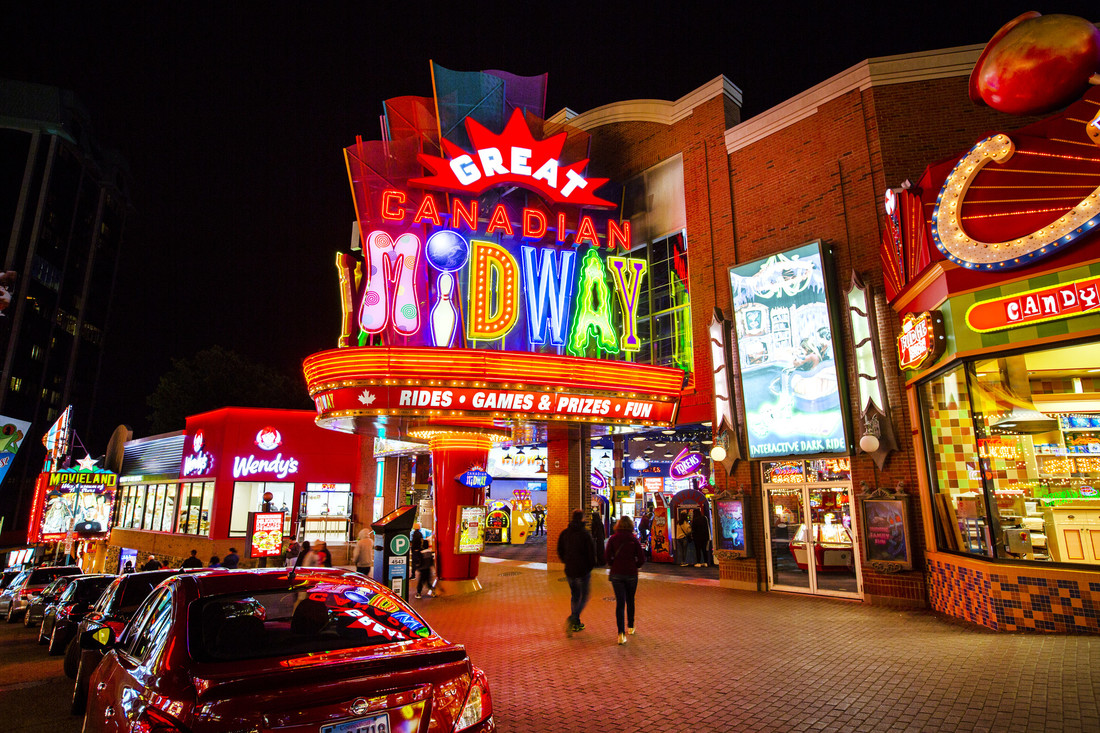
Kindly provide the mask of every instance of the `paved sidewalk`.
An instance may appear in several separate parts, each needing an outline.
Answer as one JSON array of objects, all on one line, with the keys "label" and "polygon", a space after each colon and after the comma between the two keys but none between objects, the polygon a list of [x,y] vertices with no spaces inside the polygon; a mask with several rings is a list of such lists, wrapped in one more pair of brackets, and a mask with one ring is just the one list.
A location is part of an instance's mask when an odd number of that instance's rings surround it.
[{"label": "paved sidewalk", "polygon": [[880,731],[893,730],[1100,731],[1100,637],[1000,634],[948,622],[928,613],[884,609],[851,602],[783,594],[732,591],[701,578],[689,581],[661,575],[643,577],[638,590],[637,634],[624,647],[616,645],[613,594],[605,573],[593,573],[591,602],[582,617],[588,628],[568,639],[563,631],[569,596],[567,584],[538,564],[495,559],[481,564],[482,592],[466,596],[427,598],[412,602],[445,637],[465,643],[474,662],[488,672],[499,730],[520,732],[607,731]]}]

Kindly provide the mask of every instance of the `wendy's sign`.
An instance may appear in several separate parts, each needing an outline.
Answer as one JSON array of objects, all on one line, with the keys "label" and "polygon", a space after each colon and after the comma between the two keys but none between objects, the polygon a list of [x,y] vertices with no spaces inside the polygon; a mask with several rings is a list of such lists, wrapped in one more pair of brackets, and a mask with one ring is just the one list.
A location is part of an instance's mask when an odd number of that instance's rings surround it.
[{"label": "wendy's sign", "polygon": [[671,478],[678,480],[682,480],[692,476],[702,475],[705,459],[701,454],[689,451],[686,446],[673,460],[669,468],[669,474]]}]

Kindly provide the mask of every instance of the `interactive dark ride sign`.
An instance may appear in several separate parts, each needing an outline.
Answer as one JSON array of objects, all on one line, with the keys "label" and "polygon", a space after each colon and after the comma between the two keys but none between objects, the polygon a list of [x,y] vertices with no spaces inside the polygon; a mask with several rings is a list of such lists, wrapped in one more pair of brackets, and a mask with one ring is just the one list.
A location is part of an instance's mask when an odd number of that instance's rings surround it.
[{"label": "interactive dark ride sign", "polygon": [[[566,131],[537,140],[518,109],[498,135],[468,117],[464,124],[471,148],[465,149],[444,138],[439,156],[419,152],[416,159],[424,174],[408,178],[404,186],[358,180],[349,161],[361,235],[361,251],[337,255],[342,307],[340,349],[315,355],[306,361],[307,379],[320,416],[377,415],[553,419],[612,423],[673,424],[684,373],[629,361],[644,345],[637,318],[646,292],[647,260],[630,256],[631,223],[615,218],[615,204],[597,195],[608,179],[587,177],[588,159],[565,161]],[[342,379],[352,370],[359,379]]]}]

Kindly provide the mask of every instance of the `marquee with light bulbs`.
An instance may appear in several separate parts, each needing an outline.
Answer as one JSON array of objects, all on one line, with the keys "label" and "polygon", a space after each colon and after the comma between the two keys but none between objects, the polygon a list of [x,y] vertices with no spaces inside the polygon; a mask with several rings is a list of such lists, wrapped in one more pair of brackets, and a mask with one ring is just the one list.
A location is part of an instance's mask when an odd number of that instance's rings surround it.
[{"label": "marquee with light bulbs", "polygon": [[[603,192],[609,179],[589,177],[586,135],[541,121],[539,104],[523,104],[497,116],[498,133],[470,113],[445,128],[440,91],[418,107],[405,99],[388,101],[382,146],[361,141],[345,150],[359,233],[359,248],[337,254],[341,309],[338,348],[309,356],[303,368],[321,425],[347,431],[372,432],[377,418],[477,418],[663,425],[674,424],[684,372],[634,362],[650,335],[639,326],[649,274],[647,260],[630,256],[631,224],[616,217],[615,191]],[[419,120],[414,134],[393,123],[398,117]]]}]

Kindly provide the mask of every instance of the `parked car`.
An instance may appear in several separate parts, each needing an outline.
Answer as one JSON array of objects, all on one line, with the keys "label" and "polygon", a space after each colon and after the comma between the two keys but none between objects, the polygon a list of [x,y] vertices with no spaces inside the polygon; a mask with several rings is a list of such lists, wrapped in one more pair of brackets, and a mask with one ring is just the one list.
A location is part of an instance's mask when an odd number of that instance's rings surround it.
[{"label": "parked car", "polygon": [[184,571],[176,569],[164,570],[130,573],[119,576],[104,590],[89,612],[80,620],[76,632],[67,647],[63,668],[66,675],[75,680],[71,709],[74,714],[82,714],[85,708],[88,680],[103,654],[94,649],[81,649],[80,635],[89,630],[108,628],[117,636],[144,600],[163,580]]},{"label": "parked car", "polygon": [[39,644],[48,644],[48,654],[53,655],[61,654],[75,636],[79,622],[90,610],[92,606],[117,576],[100,574],[76,576],[56,601],[45,609],[39,631]]},{"label": "parked car", "polygon": [[0,591],[5,590],[15,578],[20,574],[21,570],[4,570],[0,576]]},{"label": "parked car", "polygon": [[3,615],[8,623],[12,623],[25,612],[32,595],[42,590],[51,582],[59,576],[74,575],[79,575],[82,571],[79,566],[44,566],[33,569],[22,571],[0,595],[0,615]]},{"label": "parked car", "polygon": [[226,571],[179,575],[159,585],[119,635],[111,626],[81,633],[81,646],[104,656],[90,678],[88,714],[84,722],[84,732],[148,730],[242,730],[307,731],[325,733],[377,732],[488,733],[496,730],[487,676],[472,664],[463,646],[444,640],[398,596],[364,576],[334,568],[299,568],[291,578],[286,568]]},{"label": "parked car", "polygon": [[26,610],[23,616],[23,624],[26,628],[41,622],[45,608],[57,600],[66,587],[78,576],[72,575],[57,577],[41,590],[31,594]]}]

